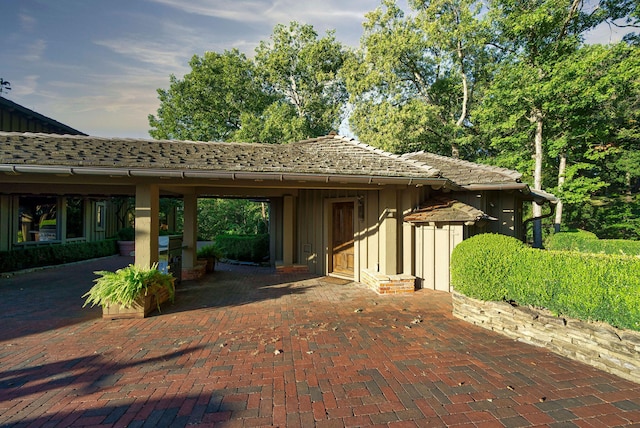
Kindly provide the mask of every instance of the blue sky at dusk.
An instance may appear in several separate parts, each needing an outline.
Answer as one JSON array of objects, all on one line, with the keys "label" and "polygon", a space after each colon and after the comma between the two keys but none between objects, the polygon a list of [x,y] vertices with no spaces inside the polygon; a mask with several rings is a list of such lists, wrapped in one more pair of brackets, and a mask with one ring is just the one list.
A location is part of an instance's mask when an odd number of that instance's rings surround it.
[{"label": "blue sky at dusk", "polygon": [[[147,114],[155,114],[159,105],[156,89],[168,87],[170,73],[180,77],[189,71],[188,61],[194,54],[236,48],[251,56],[258,42],[268,39],[276,23],[287,24],[293,20],[313,25],[322,36],[329,29],[336,29],[336,39],[350,46],[358,46],[365,14],[379,6],[380,0],[122,0],[0,0],[0,77],[10,82],[12,90],[2,94],[6,98],[91,135],[114,137],[148,137]],[[615,42],[621,38],[614,30],[604,26],[590,37],[590,41]],[[398,3],[406,11],[406,0]]]}]

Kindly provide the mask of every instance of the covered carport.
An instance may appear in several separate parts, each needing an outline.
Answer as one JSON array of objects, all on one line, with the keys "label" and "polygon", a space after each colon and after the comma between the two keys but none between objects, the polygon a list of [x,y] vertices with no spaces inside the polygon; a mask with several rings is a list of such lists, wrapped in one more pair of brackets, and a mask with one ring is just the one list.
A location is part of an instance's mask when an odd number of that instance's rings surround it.
[{"label": "covered carport", "polygon": [[8,248],[16,242],[11,197],[22,194],[79,195],[135,195],[135,264],[148,267],[158,261],[159,202],[161,195],[184,200],[183,268],[193,268],[196,261],[197,241],[197,201],[200,196],[269,199],[272,219],[270,226],[272,263],[281,269],[309,269],[312,273],[345,276],[357,281],[370,282],[375,289],[381,282],[400,285],[403,290],[413,291],[412,263],[413,241],[410,230],[403,225],[402,216],[410,211],[431,192],[455,189],[455,184],[440,176],[439,171],[423,163],[403,159],[347,138],[333,135],[282,145],[103,138],[99,137],[3,132],[0,136],[0,176],[1,194],[0,226]]}]

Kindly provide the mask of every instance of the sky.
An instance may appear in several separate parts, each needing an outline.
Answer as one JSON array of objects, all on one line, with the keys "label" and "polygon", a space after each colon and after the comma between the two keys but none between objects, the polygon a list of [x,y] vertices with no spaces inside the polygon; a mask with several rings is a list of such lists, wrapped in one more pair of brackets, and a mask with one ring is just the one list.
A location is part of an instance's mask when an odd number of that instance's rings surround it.
[{"label": "sky", "polygon": [[[109,137],[149,138],[148,114],[155,114],[159,106],[157,88],[169,88],[169,76],[173,74],[179,78],[190,71],[188,63],[192,55],[202,55],[207,51],[219,52],[236,48],[251,57],[259,41],[268,40],[275,25],[296,21],[312,25],[321,36],[328,30],[335,30],[337,39],[349,47],[358,46],[366,13],[380,6],[380,0],[0,0],[0,78],[11,83],[11,90],[3,92],[1,96],[90,135]],[[589,35],[587,41],[606,43],[619,41],[621,36],[615,29],[603,26]],[[406,11],[406,0],[397,2]]]}]

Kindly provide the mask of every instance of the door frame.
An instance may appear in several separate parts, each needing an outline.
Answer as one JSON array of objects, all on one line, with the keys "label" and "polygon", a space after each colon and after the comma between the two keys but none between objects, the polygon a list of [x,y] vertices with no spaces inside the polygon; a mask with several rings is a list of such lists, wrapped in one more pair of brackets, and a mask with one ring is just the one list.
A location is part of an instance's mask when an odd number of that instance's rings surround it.
[{"label": "door frame", "polygon": [[[324,249],[325,275],[348,279],[358,282],[360,281],[360,245],[358,223],[358,218],[360,218],[358,197],[353,197],[331,198],[326,198],[324,202],[323,238],[324,244]],[[346,202],[352,202],[354,207],[353,222],[354,246],[354,269],[353,278],[346,276],[346,275],[333,272],[332,235],[333,204],[338,203],[343,203]]]}]

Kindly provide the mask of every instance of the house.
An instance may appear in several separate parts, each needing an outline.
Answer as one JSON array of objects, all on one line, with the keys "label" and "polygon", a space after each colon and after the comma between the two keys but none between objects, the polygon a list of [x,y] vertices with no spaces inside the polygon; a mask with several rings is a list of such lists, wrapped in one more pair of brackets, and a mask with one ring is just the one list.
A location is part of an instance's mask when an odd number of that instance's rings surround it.
[{"label": "house", "polygon": [[84,133],[18,104],[0,96],[0,131],[21,132],[38,132],[58,134],[85,135]]},{"label": "house", "polygon": [[[262,198],[270,202],[271,263],[281,270],[306,270],[321,275],[332,275],[363,282],[380,294],[414,291],[415,286],[448,290],[449,253],[458,242],[474,234],[489,231],[521,237],[523,231],[522,207],[524,202],[550,203],[556,199],[550,194],[531,191],[516,172],[424,153],[397,156],[341,136],[331,135],[283,145],[106,138],[85,136],[0,132],[0,239],[4,248],[16,247],[21,215],[16,198],[25,194],[98,198],[108,195],[135,196],[136,264],[149,266],[158,258],[159,198],[164,195],[184,200],[183,269],[193,269],[196,255],[197,218],[196,209],[197,199],[203,197]],[[100,226],[97,214],[85,213],[83,226],[88,234]]]}]

